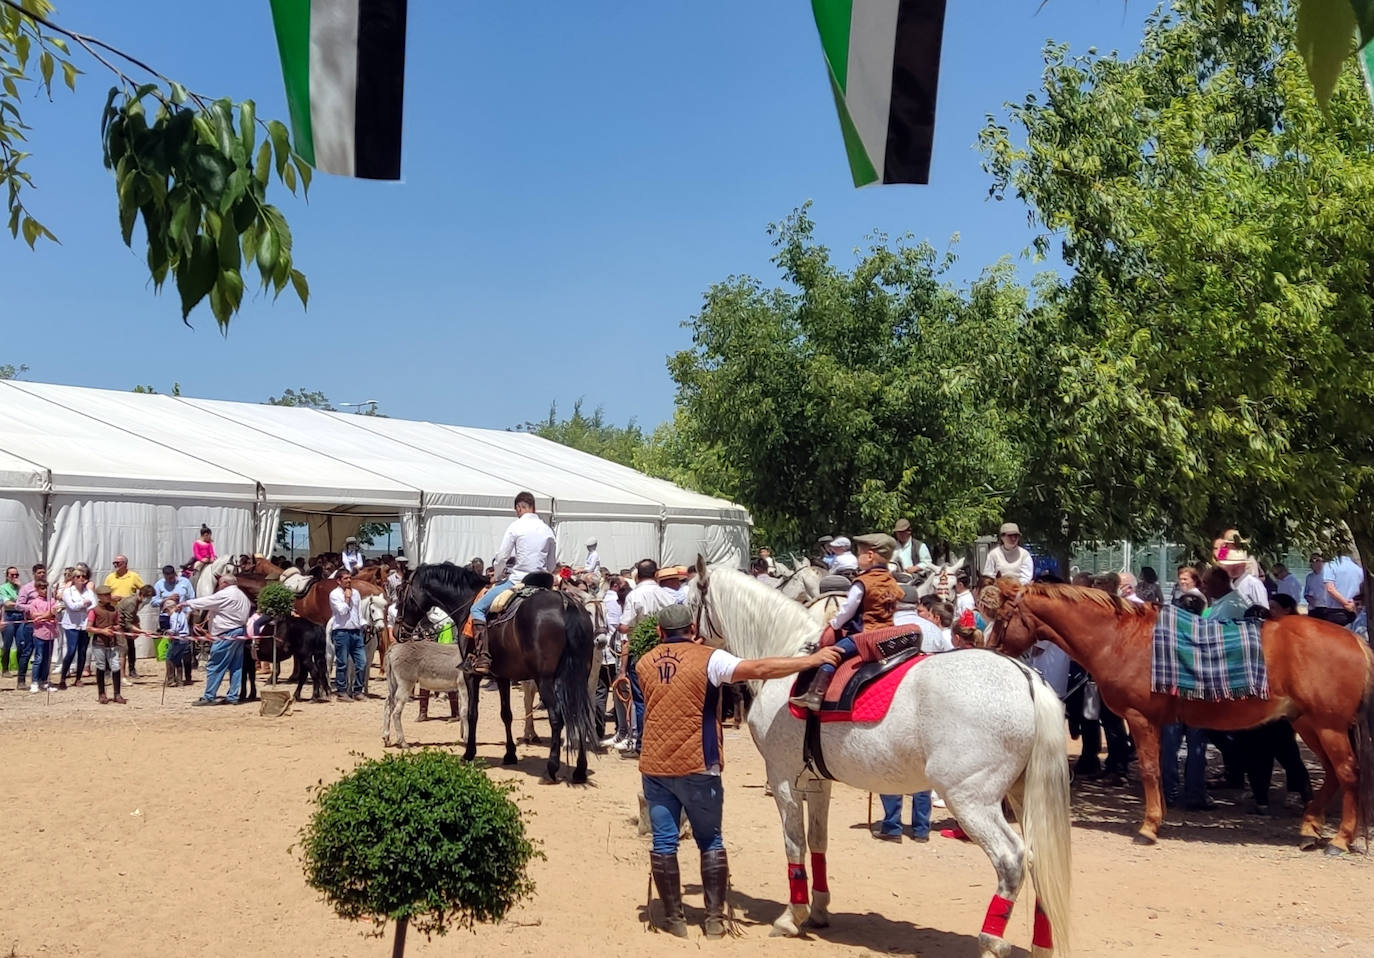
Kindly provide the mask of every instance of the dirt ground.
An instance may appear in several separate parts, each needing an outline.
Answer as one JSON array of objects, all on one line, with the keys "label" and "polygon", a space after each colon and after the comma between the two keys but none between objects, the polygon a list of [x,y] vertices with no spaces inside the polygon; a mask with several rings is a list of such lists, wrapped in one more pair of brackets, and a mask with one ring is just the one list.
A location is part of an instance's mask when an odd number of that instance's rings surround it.
[{"label": "dirt ground", "polygon": [[[289,848],[309,812],[307,787],[354,764],[354,754],[379,755],[381,702],[299,706],[285,719],[259,718],[256,706],[191,709],[194,690],[160,690],[151,680],[133,685],[127,707],[97,706],[93,687],[45,695],[14,691],[11,676],[0,693],[1,954],[15,956],[276,955],[389,955],[390,941],[363,936],[364,927],[338,919],[305,884]],[[538,893],[500,925],[434,939],[412,936],[409,954],[654,955],[704,950],[784,956],[883,953],[939,958],[976,958],[976,935],[995,883],[992,868],[977,847],[935,836],[928,844],[875,842],[868,836],[868,795],[836,785],[829,855],[834,925],[799,941],[766,938],[788,895],[780,832],[774,802],[763,794],[762,764],[745,730],[727,730],[726,840],[733,877],[733,903],[745,922],[744,938],[710,943],[700,937],[701,904],[694,847],[681,856],[692,936],[687,942],[646,932],[647,842],[635,830],[636,767],[613,753],[593,761],[591,785],[540,787],[543,750],[522,746],[520,765],[491,774],[519,783],[531,833],[547,857],[533,866]],[[1140,804],[1136,788],[1075,784],[1074,875],[1076,954],[1090,956],[1374,955],[1374,931],[1366,914],[1374,871],[1365,855],[1336,860],[1296,848],[1296,811],[1268,821],[1246,815],[1240,794],[1221,791],[1216,812],[1170,813],[1165,841],[1153,849],[1130,843]],[[457,747],[458,724],[415,722],[412,704],[407,732],[412,742]],[[494,764],[501,753],[494,694],[485,695],[478,756]],[[1022,956],[1030,946],[1030,899],[1023,897],[1007,935]]]}]

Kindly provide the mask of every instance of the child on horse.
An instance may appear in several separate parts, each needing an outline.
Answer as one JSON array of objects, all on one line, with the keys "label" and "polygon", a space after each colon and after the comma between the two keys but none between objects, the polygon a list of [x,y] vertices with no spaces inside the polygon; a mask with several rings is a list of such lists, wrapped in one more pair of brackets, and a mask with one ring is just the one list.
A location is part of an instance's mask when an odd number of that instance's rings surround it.
[{"label": "child on horse", "polygon": [[[875,533],[856,537],[854,541],[860,571],[849,590],[843,604],[822,633],[820,647],[835,645],[846,659],[858,653],[857,647],[851,636],[863,630],[893,626],[896,607],[903,597],[903,589],[888,569],[888,564],[897,546],[895,539],[888,535]],[[789,699],[793,705],[815,711],[820,709],[825,691],[836,670],[835,664],[819,668],[807,692]]]}]

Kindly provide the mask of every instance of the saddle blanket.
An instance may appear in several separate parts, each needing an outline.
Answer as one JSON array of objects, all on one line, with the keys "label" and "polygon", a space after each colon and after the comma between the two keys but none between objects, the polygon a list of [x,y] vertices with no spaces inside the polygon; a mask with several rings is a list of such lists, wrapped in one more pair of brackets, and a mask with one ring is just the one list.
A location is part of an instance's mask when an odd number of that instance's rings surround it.
[{"label": "saddle blanket", "polygon": [[1172,606],[1162,606],[1153,630],[1151,690],[1186,699],[1216,701],[1246,697],[1269,698],[1269,691],[1260,635],[1262,623],[1249,620],[1213,622]]},{"label": "saddle blanket", "polygon": [[[884,718],[900,683],[910,669],[930,656],[919,654],[913,649],[893,657],[894,662],[864,662],[856,656],[842,662],[830,684],[821,711],[815,715],[820,722],[877,722]],[[804,719],[812,714],[809,710],[788,704],[793,717]],[[797,689],[802,690],[810,683],[810,671],[798,676]]]}]

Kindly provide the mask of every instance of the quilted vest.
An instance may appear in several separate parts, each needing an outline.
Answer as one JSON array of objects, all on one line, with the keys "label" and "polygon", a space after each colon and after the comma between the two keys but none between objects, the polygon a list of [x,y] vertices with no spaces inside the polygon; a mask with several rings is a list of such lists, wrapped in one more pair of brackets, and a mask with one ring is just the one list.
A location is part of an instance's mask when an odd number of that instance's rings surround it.
[{"label": "quilted vest", "polygon": [[663,642],[639,659],[636,669],[645,702],[644,728],[639,765],[642,774],[666,777],[675,777],[705,772],[715,765],[723,768],[722,735],[719,689],[708,681],[707,664],[713,649],[690,641]]},{"label": "quilted vest", "polygon": [[861,573],[855,578],[864,585],[864,595],[860,609],[864,631],[872,629],[892,626],[897,604],[904,598],[902,587],[885,567],[875,567]]}]

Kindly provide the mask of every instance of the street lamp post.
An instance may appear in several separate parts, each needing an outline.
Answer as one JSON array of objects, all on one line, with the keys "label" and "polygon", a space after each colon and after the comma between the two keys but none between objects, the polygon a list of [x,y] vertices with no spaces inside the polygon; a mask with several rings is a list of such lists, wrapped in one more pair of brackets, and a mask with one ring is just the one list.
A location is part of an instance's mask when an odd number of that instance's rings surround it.
[{"label": "street lamp post", "polygon": [[374,413],[378,404],[377,400],[370,399],[357,403],[352,403],[342,402],[337,404],[342,408],[355,408],[355,414],[362,414],[363,409],[370,406]]}]

